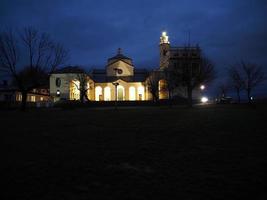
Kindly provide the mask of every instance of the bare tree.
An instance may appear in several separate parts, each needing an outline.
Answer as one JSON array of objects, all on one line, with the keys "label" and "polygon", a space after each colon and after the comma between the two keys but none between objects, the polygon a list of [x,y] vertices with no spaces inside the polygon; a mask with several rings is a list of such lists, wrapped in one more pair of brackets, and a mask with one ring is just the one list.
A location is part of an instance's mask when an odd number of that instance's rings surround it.
[{"label": "bare tree", "polygon": [[235,91],[237,95],[238,103],[240,103],[240,92],[244,89],[244,85],[242,79],[240,70],[238,70],[235,66],[231,66],[228,71],[228,73],[230,80],[230,84],[232,88],[234,88]]},{"label": "bare tree", "polygon": [[200,87],[200,85],[210,83],[215,77],[215,73],[214,66],[210,60],[204,57],[205,58],[201,58],[199,64],[193,65],[192,60],[189,59],[184,61],[184,64],[181,70],[181,67],[179,66],[173,69],[173,73],[175,74],[176,79],[176,85],[183,87],[185,87],[187,91],[187,95],[188,105],[190,107],[192,107],[193,102],[192,97],[193,90]]},{"label": "bare tree", "polygon": [[160,75],[158,71],[154,71],[152,72],[151,72],[146,81],[147,86],[149,91],[152,95],[153,101],[156,102],[158,101],[159,97],[159,85]]},{"label": "bare tree", "polygon": [[228,92],[230,88],[229,84],[224,82],[220,83],[219,83],[218,87],[219,91],[219,97],[221,98],[225,98],[226,97]]},{"label": "bare tree", "polygon": [[264,71],[262,67],[256,64],[248,62],[241,61],[239,65],[239,67],[241,71],[241,76],[243,84],[243,86],[247,93],[248,102],[251,103],[251,93],[253,89],[254,89],[264,81],[266,80],[266,77]]},{"label": "bare tree", "polygon": [[[56,68],[64,63],[67,59],[68,53],[61,44],[53,42],[46,33],[40,33],[32,27],[26,28],[18,34],[15,34],[12,30],[4,31],[0,33],[0,70],[10,74],[17,86],[22,95],[22,101],[21,106],[22,110],[25,110],[27,97],[28,92],[35,88],[43,85],[45,77],[48,78],[48,74],[53,72]],[[27,60],[26,63],[22,64],[23,62],[19,59],[22,57]]]},{"label": "bare tree", "polygon": [[72,80],[72,82],[79,91],[80,93],[80,102],[83,103],[84,103],[84,99],[85,97],[88,102],[89,100],[89,99],[87,95],[87,93],[90,88],[89,82],[89,78],[85,71],[83,70],[82,69],[81,73],[77,73],[76,76],[76,80],[77,78],[78,83]]},{"label": "bare tree", "polygon": [[170,102],[171,100],[172,99],[174,90],[177,88],[178,84],[179,83],[181,82],[177,80],[178,76],[175,76],[178,74],[174,72],[175,71],[168,69],[170,68],[165,68],[163,72],[164,72],[164,76],[163,74],[164,79],[166,82],[167,83],[164,89],[166,89],[168,92],[168,97]]}]

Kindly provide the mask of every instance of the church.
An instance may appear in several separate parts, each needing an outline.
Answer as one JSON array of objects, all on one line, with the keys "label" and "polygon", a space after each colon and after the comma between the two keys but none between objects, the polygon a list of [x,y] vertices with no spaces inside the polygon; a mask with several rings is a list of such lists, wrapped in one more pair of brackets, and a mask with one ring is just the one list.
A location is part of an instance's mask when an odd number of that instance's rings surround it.
[{"label": "church", "polygon": [[[94,69],[88,74],[84,72],[81,68],[70,66],[57,70],[50,75],[50,94],[53,101],[55,102],[61,99],[68,100],[79,100],[81,91],[80,86],[83,81],[86,86],[86,95],[88,100],[93,101],[141,101],[152,100],[152,95],[149,90],[148,81],[151,71],[144,69],[140,69],[135,67],[132,59],[124,55],[119,47],[116,55],[107,59],[106,65],[104,69]],[[198,46],[192,47],[171,47],[167,34],[163,32],[160,38],[159,51],[160,56],[159,67],[152,71],[154,72],[161,73],[165,68],[177,66],[182,66],[184,60],[188,59],[192,60],[192,66],[198,66],[200,61],[200,49]],[[161,88],[164,84],[164,80],[159,80],[159,99],[168,99],[168,93]],[[181,96],[186,96],[185,92],[180,90],[176,92]]]}]

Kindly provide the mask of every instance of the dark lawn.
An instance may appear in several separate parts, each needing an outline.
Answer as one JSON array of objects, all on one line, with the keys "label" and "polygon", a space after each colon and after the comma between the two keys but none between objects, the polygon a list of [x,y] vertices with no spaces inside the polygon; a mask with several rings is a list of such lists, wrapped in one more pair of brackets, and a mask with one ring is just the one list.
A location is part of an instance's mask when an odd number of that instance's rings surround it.
[{"label": "dark lawn", "polygon": [[64,111],[60,110],[33,110],[23,113],[17,111],[1,112],[1,135],[3,139],[3,149],[4,161],[1,165],[4,176],[4,199],[93,199],[224,199],[267,199],[266,184],[267,106],[260,106],[255,109],[244,106],[224,105],[226,106],[208,106],[189,109],[181,107],[167,108],[122,108],[117,111],[110,109],[81,109]]}]

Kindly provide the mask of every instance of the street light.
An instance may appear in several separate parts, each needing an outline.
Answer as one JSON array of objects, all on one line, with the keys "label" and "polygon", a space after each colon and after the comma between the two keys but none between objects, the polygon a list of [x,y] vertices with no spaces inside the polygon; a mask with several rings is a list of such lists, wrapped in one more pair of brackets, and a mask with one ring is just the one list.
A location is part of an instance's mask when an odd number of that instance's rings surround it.
[{"label": "street light", "polygon": [[202,90],[206,89],[205,88],[205,85],[201,85],[200,88]]},{"label": "street light", "polygon": [[201,100],[202,103],[207,103],[208,102],[208,98],[206,97],[202,97]]},{"label": "street light", "polygon": [[57,90],[56,93],[56,94],[59,98],[60,94],[60,90]]},{"label": "street light", "polygon": [[117,111],[117,86],[120,84],[118,82],[114,82],[112,83],[115,87],[115,108]]}]

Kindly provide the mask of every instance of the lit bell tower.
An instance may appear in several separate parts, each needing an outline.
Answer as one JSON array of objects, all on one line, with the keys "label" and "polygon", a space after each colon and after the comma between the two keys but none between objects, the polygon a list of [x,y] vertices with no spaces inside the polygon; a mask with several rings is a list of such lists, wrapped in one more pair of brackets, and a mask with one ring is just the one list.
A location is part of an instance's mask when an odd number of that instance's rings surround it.
[{"label": "lit bell tower", "polygon": [[166,31],[162,32],[162,34],[160,38],[160,45],[159,43],[160,51],[160,69],[164,69],[164,68],[168,67],[169,63],[170,51],[169,53],[170,49],[170,45],[169,38],[166,32],[164,32]]}]

